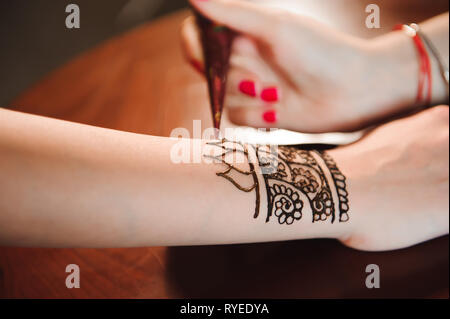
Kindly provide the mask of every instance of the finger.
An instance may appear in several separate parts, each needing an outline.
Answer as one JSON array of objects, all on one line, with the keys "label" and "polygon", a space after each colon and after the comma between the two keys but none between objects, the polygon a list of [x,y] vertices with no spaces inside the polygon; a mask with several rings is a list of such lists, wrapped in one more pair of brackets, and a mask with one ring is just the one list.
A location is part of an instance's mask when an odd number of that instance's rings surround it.
[{"label": "finger", "polygon": [[247,126],[257,128],[273,128],[284,129],[306,133],[323,133],[332,131],[326,128],[325,130],[317,129],[317,126],[307,123],[299,125],[298,114],[292,114],[284,109],[281,104],[275,105],[264,105],[258,108],[242,107],[228,108],[228,119],[234,124],[242,126]]},{"label": "finger", "polygon": [[226,103],[227,107],[259,107],[263,105],[279,103],[281,100],[281,90],[279,85],[275,82],[267,82],[261,79],[261,77],[247,70],[237,69],[233,69],[229,72],[227,88],[227,98]]},{"label": "finger", "polygon": [[231,61],[231,67],[228,75],[227,96],[241,103],[232,102],[232,105],[241,106],[260,106],[264,100],[260,96],[266,96],[262,93],[267,92],[267,88],[272,87],[280,87],[277,76],[261,56],[255,43],[250,39],[246,37],[237,37],[233,45],[233,49]]},{"label": "finger", "polygon": [[279,116],[280,114],[279,108],[271,106],[267,106],[263,107],[257,108],[242,107],[228,108],[228,117],[231,122],[237,125],[243,126],[247,126],[257,128],[283,128],[283,123],[282,118]]},{"label": "finger", "polygon": [[[285,101],[282,102],[273,104],[262,103],[260,106],[250,107],[246,106],[242,107],[237,104],[235,106],[227,108],[229,120],[234,124],[244,126],[248,126],[256,128],[275,128],[286,129],[306,133],[322,133],[338,131],[347,131],[342,129],[334,130],[334,129],[338,128],[337,124],[325,125],[319,120],[310,121],[309,119],[315,116],[309,115],[301,117],[297,111],[288,110],[285,105]],[[300,101],[299,104],[301,104],[305,101]]]},{"label": "finger", "polygon": [[248,37],[244,36],[238,36],[234,38],[233,42],[232,51],[234,55],[237,55],[246,56],[259,59],[260,58],[260,54],[259,49],[257,45],[253,40]]},{"label": "finger", "polygon": [[266,101],[262,98],[263,92],[267,91],[266,83],[257,75],[243,68],[233,68],[230,72],[226,98],[225,102],[225,106],[228,111],[229,117],[232,122],[239,125],[255,127],[259,128],[276,127],[278,123],[278,115],[281,109],[281,101],[278,99],[270,102]]},{"label": "finger", "polygon": [[191,16],[186,18],[182,24],[181,31],[181,36],[183,52],[186,59],[196,70],[203,74],[204,72],[204,60],[199,30],[195,21],[195,17]]},{"label": "finger", "polygon": [[277,81],[278,77],[271,66],[266,62],[266,60],[261,53],[258,46],[255,41],[248,37],[240,36],[235,39],[233,43],[232,52],[230,63],[232,68],[240,68],[244,70],[248,70],[252,73],[256,75],[261,79],[267,82],[272,82]]},{"label": "finger", "polygon": [[276,15],[266,7],[246,1],[238,0],[190,0],[191,4],[199,11],[203,14],[217,23],[225,25],[236,31],[260,38],[267,38],[268,34],[276,21],[275,20]]}]

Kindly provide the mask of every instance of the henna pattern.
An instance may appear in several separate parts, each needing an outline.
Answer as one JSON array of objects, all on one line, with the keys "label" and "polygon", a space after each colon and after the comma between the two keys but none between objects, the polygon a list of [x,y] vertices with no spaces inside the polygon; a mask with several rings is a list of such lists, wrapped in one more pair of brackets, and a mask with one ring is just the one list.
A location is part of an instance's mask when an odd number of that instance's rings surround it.
[{"label": "henna pattern", "polygon": [[332,177],[336,187],[339,201],[339,208],[340,212],[339,219],[340,222],[345,222],[349,220],[349,216],[348,213],[349,209],[348,198],[348,193],[346,187],[346,180],[345,176],[341,173],[333,159],[326,153],[322,152],[322,156],[326,164],[332,175]]},{"label": "henna pattern", "polygon": [[[241,191],[249,192],[256,191],[256,201],[254,218],[258,218],[260,206],[260,187],[256,169],[249,157],[249,149],[254,152],[266,186],[267,202],[267,211],[266,222],[270,221],[272,217],[276,218],[280,224],[290,225],[302,218],[305,213],[311,214],[312,223],[330,220],[333,224],[338,214],[339,222],[345,222],[349,220],[349,208],[348,193],[346,189],[346,178],[340,171],[332,158],[326,152],[301,149],[295,147],[281,146],[274,150],[267,146],[249,146],[241,143],[222,140],[222,141],[208,144],[222,149],[221,155],[213,156],[207,156],[226,166],[226,170],[216,174],[228,180]],[[247,158],[249,170],[238,169],[233,164],[226,161],[226,156],[232,153],[241,153]],[[253,184],[249,187],[243,187],[230,176],[231,171],[253,177]]]},{"label": "henna pattern", "polygon": [[[334,223],[335,209],[330,187],[324,173],[323,169],[318,163],[312,151],[300,150],[293,147],[280,146],[276,155],[268,151],[267,147],[258,147],[257,149],[257,155],[260,163],[264,163],[278,161],[278,170],[271,174],[265,174],[264,178],[266,186],[268,201],[268,211],[266,221],[269,221],[273,213],[277,216],[280,224],[290,224],[295,220],[299,220],[302,214],[296,214],[292,207],[298,206],[300,201],[302,207],[307,204],[312,216],[312,222],[321,221],[326,221],[330,215]],[[282,214],[277,206],[277,200],[279,197],[279,191],[280,185],[283,192],[285,187],[290,196],[286,197],[289,200],[282,206],[283,210]]]},{"label": "henna pattern", "polygon": [[[247,192],[252,192],[254,189],[256,194],[255,205],[255,209],[254,218],[257,218],[259,216],[260,204],[260,188],[258,179],[254,163],[251,162],[249,158],[249,153],[247,145],[241,143],[235,142],[231,142],[224,139],[219,142],[208,143],[208,145],[217,147],[221,148],[222,152],[218,155],[204,155],[204,157],[212,159],[219,163],[224,164],[227,168],[225,171],[216,173],[216,175],[224,178],[231,182],[235,187],[242,191]],[[237,168],[233,164],[226,161],[226,156],[230,154],[234,154],[239,153],[245,156],[248,162],[249,166],[249,170],[247,171]],[[253,179],[253,184],[249,187],[243,187],[238,183],[229,175],[233,170],[241,174],[246,175],[251,175]]]}]

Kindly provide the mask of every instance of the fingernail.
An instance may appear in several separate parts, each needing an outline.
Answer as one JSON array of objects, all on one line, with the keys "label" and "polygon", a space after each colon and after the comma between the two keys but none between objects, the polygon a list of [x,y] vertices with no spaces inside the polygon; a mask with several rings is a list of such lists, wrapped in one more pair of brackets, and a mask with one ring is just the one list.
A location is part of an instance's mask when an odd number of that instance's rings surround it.
[{"label": "fingernail", "polygon": [[279,97],[278,90],[276,87],[272,87],[268,88],[265,88],[261,93],[261,99],[267,102],[274,102],[278,101]]},{"label": "fingernail", "polygon": [[244,94],[249,96],[254,97],[256,96],[256,87],[254,82],[249,80],[245,80],[241,82],[240,81],[239,88],[240,92]]},{"label": "fingernail", "polygon": [[199,72],[203,74],[204,72],[203,64],[199,61],[194,59],[190,61],[192,66]]},{"label": "fingernail", "polygon": [[277,122],[277,115],[276,111],[272,110],[270,111],[268,111],[263,114],[263,118],[265,122],[269,123],[273,123]]}]

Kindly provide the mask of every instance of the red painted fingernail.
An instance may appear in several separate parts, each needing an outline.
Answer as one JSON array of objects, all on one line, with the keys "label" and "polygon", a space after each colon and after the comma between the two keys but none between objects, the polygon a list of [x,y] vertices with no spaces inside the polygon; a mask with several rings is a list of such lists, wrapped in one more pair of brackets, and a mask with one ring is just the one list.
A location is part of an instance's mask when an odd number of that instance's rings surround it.
[{"label": "red painted fingernail", "polygon": [[244,94],[249,96],[254,97],[256,96],[256,87],[254,82],[249,80],[245,80],[240,82],[239,87],[240,92]]},{"label": "red painted fingernail", "polygon": [[270,123],[275,123],[277,120],[277,115],[276,111],[272,110],[270,111],[268,111],[263,114],[263,118],[265,122]]},{"label": "red painted fingernail", "polygon": [[261,93],[261,99],[267,102],[274,102],[278,101],[279,97],[278,93],[278,89],[275,87],[271,87],[269,88],[265,88]]},{"label": "red painted fingernail", "polygon": [[198,72],[203,74],[204,73],[204,69],[203,65],[200,61],[196,60],[192,59],[194,60],[191,60],[191,64]]}]

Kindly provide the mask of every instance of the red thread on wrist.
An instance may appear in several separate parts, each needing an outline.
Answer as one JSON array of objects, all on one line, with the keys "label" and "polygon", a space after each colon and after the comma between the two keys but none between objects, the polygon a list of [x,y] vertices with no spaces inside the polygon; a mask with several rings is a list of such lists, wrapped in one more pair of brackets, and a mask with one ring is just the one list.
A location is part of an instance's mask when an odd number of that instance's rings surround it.
[{"label": "red thread on wrist", "polygon": [[[414,28],[400,24],[395,26],[394,29],[395,31],[399,30],[406,31],[405,27],[406,28],[410,28],[409,32],[406,33],[412,38],[418,53],[419,61],[419,79],[417,95],[416,99],[417,103],[424,103],[428,106],[431,102],[432,94],[432,78],[431,61],[429,55],[422,39]],[[425,82],[427,85],[427,90],[424,101],[424,92]]]}]

